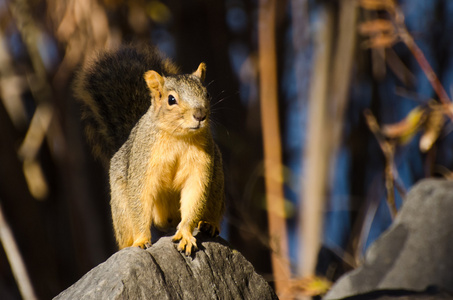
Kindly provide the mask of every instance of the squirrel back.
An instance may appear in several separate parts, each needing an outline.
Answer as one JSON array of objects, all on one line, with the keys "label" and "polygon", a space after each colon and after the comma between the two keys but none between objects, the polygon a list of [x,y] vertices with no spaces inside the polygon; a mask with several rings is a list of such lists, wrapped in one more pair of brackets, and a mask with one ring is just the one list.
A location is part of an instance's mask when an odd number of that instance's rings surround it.
[{"label": "squirrel back", "polygon": [[100,53],[93,59],[88,61],[78,74],[74,85],[75,95],[82,103],[82,118],[85,124],[85,131],[94,155],[108,165],[111,158],[124,143],[138,120],[143,116],[150,106],[150,92],[143,77],[144,73],[149,70],[153,70],[165,76],[178,73],[178,68],[168,59],[164,58],[162,54],[153,47],[149,46],[125,45],[117,49]]}]

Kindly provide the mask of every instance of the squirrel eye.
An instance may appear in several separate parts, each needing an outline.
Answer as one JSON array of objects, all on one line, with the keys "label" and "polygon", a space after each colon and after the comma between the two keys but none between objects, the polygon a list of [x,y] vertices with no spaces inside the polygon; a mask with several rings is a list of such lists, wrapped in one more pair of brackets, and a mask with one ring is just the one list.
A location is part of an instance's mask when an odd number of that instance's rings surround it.
[{"label": "squirrel eye", "polygon": [[173,95],[169,95],[168,98],[168,103],[169,105],[173,105],[177,104],[177,102],[174,96]]}]

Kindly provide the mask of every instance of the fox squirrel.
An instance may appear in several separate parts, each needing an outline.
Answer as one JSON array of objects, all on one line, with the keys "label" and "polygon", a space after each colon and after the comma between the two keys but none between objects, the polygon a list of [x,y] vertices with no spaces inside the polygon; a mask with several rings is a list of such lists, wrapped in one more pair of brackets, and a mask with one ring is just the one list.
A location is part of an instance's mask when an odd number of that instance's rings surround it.
[{"label": "fox squirrel", "polygon": [[154,47],[122,46],[117,50],[103,52],[83,67],[75,81],[74,88],[76,97],[83,102],[82,114],[87,137],[95,155],[103,160],[109,168],[112,218],[116,239],[120,248],[135,246],[146,248],[151,246],[151,225],[162,230],[177,229],[172,241],[179,241],[178,250],[190,256],[192,249],[198,249],[193,234],[195,227],[214,235],[219,233],[224,207],[224,179],[221,155],[213,139],[209,124],[210,109],[208,92],[203,85],[207,66],[201,62],[196,71],[191,74],[178,75],[178,70],[170,60],[165,59]]}]

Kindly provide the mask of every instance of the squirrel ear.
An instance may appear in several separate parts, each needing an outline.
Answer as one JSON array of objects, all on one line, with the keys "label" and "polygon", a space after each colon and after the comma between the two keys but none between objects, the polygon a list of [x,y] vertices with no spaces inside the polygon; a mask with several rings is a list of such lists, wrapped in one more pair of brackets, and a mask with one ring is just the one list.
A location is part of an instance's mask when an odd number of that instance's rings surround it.
[{"label": "squirrel ear", "polygon": [[164,78],[158,73],[156,71],[150,70],[151,71],[147,71],[144,75],[144,78],[147,84],[147,85],[151,92],[155,92],[156,90],[160,92],[162,92],[163,87],[164,83]]},{"label": "squirrel ear", "polygon": [[203,62],[199,64],[198,69],[194,72],[191,74],[199,78],[201,82],[203,82],[205,78],[206,72],[206,64]]}]

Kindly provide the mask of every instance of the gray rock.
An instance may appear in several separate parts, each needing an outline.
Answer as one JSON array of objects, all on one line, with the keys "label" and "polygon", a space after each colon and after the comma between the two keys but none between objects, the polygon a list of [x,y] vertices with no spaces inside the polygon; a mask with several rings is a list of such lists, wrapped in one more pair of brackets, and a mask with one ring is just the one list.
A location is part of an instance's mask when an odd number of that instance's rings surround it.
[{"label": "gray rock", "polygon": [[126,248],[112,255],[108,260],[91,270],[73,285],[58,295],[55,299],[199,299],[277,299],[275,293],[265,280],[255,272],[253,266],[237,251],[230,248],[224,240],[219,238],[211,239],[200,233],[196,237],[200,249],[188,257],[177,251],[176,244],[172,242],[170,237],[163,237],[146,251],[138,248]]},{"label": "gray rock", "polygon": [[364,265],[346,274],[339,279],[324,299],[340,299],[351,296],[382,290],[401,290],[421,292],[433,287],[453,294],[453,181],[429,179],[421,181],[408,194],[402,208],[391,227],[367,250]]}]

